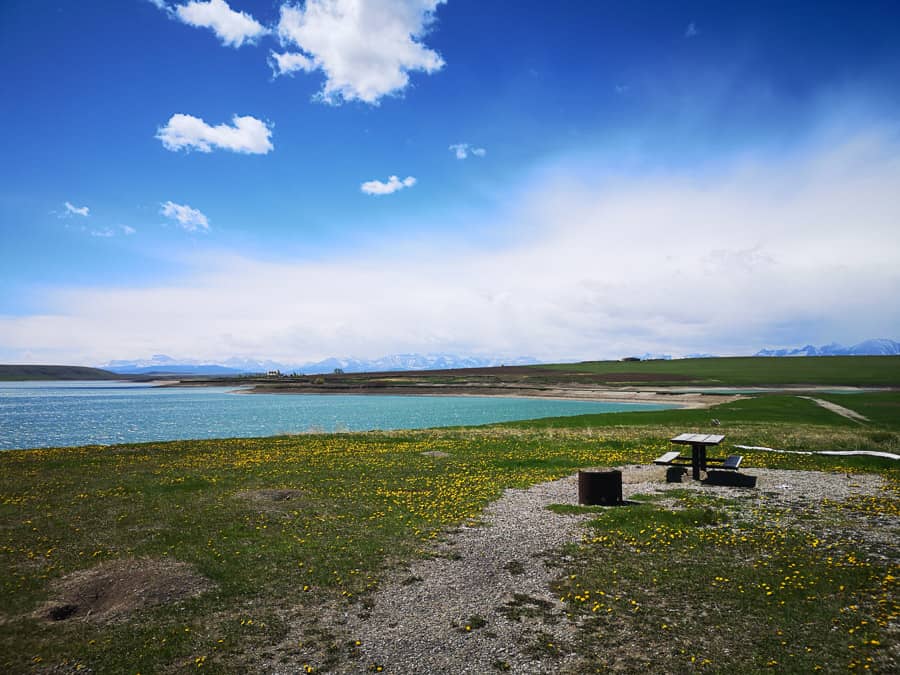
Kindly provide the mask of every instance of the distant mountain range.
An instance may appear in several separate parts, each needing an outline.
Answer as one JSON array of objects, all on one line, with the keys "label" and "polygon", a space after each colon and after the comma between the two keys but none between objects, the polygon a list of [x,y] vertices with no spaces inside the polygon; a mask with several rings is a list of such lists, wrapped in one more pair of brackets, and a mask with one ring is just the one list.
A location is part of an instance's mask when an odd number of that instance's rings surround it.
[{"label": "distant mountain range", "polygon": [[490,358],[444,354],[395,354],[371,360],[350,358],[329,358],[321,361],[295,364],[282,363],[269,360],[261,361],[232,358],[217,364],[195,360],[177,360],[165,355],[156,355],[144,360],[115,360],[101,366],[106,370],[120,374],[143,374],[216,375],[223,376],[265,372],[275,370],[285,373],[324,374],[339,369],[346,373],[418,370],[435,370],[513,365],[529,365],[540,363],[529,356],[510,359]]},{"label": "distant mountain range", "polygon": [[812,345],[796,348],[774,349],[764,349],[757,352],[755,356],[772,356],[781,357],[804,356],[828,356],[851,355],[900,355],[900,342],[888,339],[870,339],[851,346],[844,346],[837,343],[833,343],[817,347]]},{"label": "distant mountain range", "polygon": [[[278,370],[283,373],[326,374],[339,369],[346,373],[457,369],[509,365],[527,365],[540,364],[538,360],[528,357],[508,359],[453,355],[444,353],[430,354],[413,354],[388,355],[377,359],[331,358],[316,362],[298,363],[285,363],[273,361],[231,358],[220,362],[208,362],[186,359],[179,360],[165,355],[155,355],[145,360],[115,360],[98,367],[119,374],[155,374],[229,376]],[[817,347],[812,345],[796,348],[764,349],[757,352],[755,356],[790,357],[795,356],[874,355],[900,355],[900,342],[887,339],[870,339],[851,346],[833,343]],[[672,359],[672,355],[645,353],[639,360]],[[714,358],[713,354],[691,354],[684,358]]]}]

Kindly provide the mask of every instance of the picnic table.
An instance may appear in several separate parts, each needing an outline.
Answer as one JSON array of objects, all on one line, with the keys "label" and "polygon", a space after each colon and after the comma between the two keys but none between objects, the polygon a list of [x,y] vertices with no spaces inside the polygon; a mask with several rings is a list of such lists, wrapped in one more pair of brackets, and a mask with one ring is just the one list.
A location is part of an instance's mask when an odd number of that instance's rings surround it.
[{"label": "picnic table", "polygon": [[707,447],[718,445],[724,439],[724,435],[714,434],[683,433],[669,440],[674,444],[691,445],[691,458],[681,456],[679,451],[673,451],[666,453],[653,462],[657,464],[674,465],[685,465],[689,463],[692,469],[692,476],[694,480],[700,480],[700,471],[706,471],[709,464],[716,464],[723,468],[737,470],[742,460],[742,456],[736,455],[731,455],[726,458],[711,458],[707,456]]}]

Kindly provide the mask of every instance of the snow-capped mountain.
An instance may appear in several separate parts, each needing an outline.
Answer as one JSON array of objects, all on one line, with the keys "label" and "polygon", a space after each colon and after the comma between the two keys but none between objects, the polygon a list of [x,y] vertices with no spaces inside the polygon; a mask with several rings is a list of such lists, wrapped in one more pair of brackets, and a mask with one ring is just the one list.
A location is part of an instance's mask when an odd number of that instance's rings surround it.
[{"label": "snow-capped mountain", "polygon": [[808,345],[798,348],[764,349],[757,352],[755,356],[824,356],[847,355],[900,355],[900,342],[888,339],[870,339],[851,346],[845,346],[835,343],[819,346]]},{"label": "snow-capped mountain", "polygon": [[190,359],[177,360],[165,355],[155,355],[145,360],[114,360],[100,367],[121,374],[139,374],[158,373],[208,375],[234,375],[248,373],[259,373],[276,370],[286,373],[322,374],[331,373],[338,369],[346,373],[421,370],[434,370],[512,365],[527,365],[540,363],[529,356],[510,359],[440,354],[398,354],[385,356],[377,359],[331,358],[316,362],[290,364],[272,361],[231,358],[218,363],[213,363]]}]

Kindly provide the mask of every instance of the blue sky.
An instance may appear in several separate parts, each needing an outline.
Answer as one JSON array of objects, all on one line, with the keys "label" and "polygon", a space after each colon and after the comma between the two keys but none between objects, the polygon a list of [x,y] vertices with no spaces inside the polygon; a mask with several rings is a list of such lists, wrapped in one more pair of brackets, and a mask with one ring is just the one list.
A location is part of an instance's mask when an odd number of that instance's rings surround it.
[{"label": "blue sky", "polygon": [[617,357],[635,353],[750,353],[764,347],[900,335],[900,77],[900,7],[894,2],[487,2],[471,0],[241,0],[6,1],[0,7],[0,122],[5,131],[0,169],[0,362],[96,363],[161,353],[184,359],[267,358],[297,363],[332,356],[374,357],[398,352],[442,352],[555,360]]}]

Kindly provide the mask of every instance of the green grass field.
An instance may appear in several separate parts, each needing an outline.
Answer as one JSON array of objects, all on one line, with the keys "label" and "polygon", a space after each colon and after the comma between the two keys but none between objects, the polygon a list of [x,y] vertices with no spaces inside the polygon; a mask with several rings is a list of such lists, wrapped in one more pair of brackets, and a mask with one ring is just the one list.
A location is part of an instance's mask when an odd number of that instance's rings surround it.
[{"label": "green grass field", "polygon": [[[820,385],[849,386],[900,386],[900,356],[836,356],[830,357],[786,358],[772,357],[728,357],[695,359],[653,360],[638,362],[604,361],[534,367],[539,369],[579,372],[588,375],[634,375],[633,383],[644,381],[651,383],[667,376],[682,378],[691,383],[713,386]],[[673,378],[672,384],[685,384]]]},{"label": "green grass field", "polygon": [[[507,487],[523,487],[574,473],[579,467],[648,462],[669,449],[667,438],[681,431],[711,430],[710,418],[719,418],[726,442],[794,449],[875,449],[900,452],[896,392],[827,397],[872,419],[867,424],[850,421],[801,398],[763,395],[710,409],[585,416],[467,429],[180,442],[0,452],[0,670],[5,673],[84,672],[104,673],[257,672],[265,664],[284,663],[322,673],[344,665],[364,671],[344,637],[314,619],[323,605],[357,612],[392,567],[426,552],[447,528],[479,521],[481,510]],[[676,504],[659,505],[649,496],[643,505],[599,513],[583,539],[556,561],[560,573],[554,587],[577,628],[570,644],[532,647],[581,653],[582,673],[614,666],[629,673],[658,667],[667,672],[842,672],[854,668],[886,673],[897,667],[900,559],[897,550],[874,550],[856,535],[860,527],[899,527],[900,467],[890,460],[744,452],[747,469],[770,467],[881,474],[887,481],[883,494],[863,500],[822,504],[799,513],[784,513],[754,499],[736,503],[676,494]],[[143,609],[112,621],[48,620],[39,610],[55,597],[54,585],[61,577],[117,560],[175,560],[185,562],[215,586],[202,595]],[[685,648],[699,634],[719,635],[699,662]],[[298,615],[309,624],[302,643],[285,642]],[[602,660],[608,645],[630,649],[628,658],[617,665]],[[269,489],[294,489],[292,500],[276,501],[259,498]]]},{"label": "green grass field", "polygon": [[857,412],[871,420],[871,424],[864,425],[836,414],[803,397],[783,394],[760,394],[717,406],[713,409],[655,411],[601,414],[551,418],[507,423],[502,426],[526,428],[576,428],[622,426],[678,425],[699,429],[711,429],[711,419],[718,419],[724,426],[769,425],[775,423],[806,425],[824,425],[829,427],[857,429],[870,427],[900,430],[900,392],[885,392],[869,394],[815,394],[816,398],[827,400]]}]

